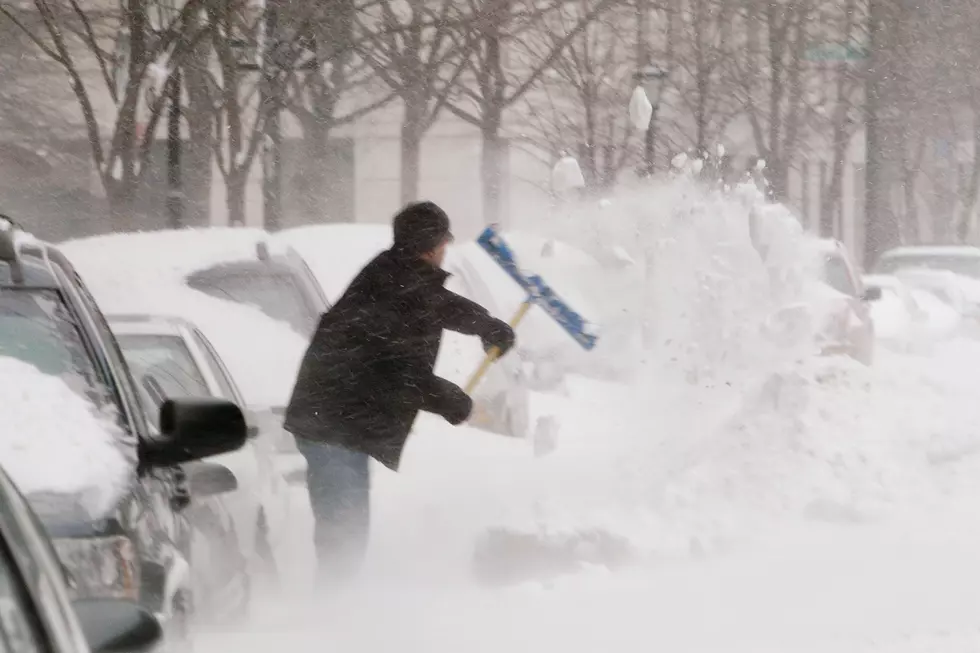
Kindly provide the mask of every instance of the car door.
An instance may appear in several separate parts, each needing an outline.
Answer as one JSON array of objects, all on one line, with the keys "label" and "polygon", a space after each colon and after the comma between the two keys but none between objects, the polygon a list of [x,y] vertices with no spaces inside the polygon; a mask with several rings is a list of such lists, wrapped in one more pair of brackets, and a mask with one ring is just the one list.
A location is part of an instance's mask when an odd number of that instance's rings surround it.
[{"label": "car door", "polygon": [[[163,569],[173,568],[176,558],[187,559],[190,543],[190,524],[182,511],[189,503],[190,494],[185,475],[179,467],[142,470],[133,490],[133,497],[140,508],[132,525],[142,550],[141,557],[151,560]],[[109,370],[109,382],[114,388],[119,402],[118,409],[125,418],[124,428],[136,440],[145,440],[151,436],[134,383],[120,348],[104,316],[78,274],[67,261],[54,259],[56,270],[67,277],[66,289],[74,295],[74,303],[86,313],[83,317],[100,342],[98,355]]]},{"label": "car door", "polygon": [[[284,531],[289,512],[290,502],[287,482],[279,472],[277,461],[277,452],[276,433],[271,433],[268,428],[261,429],[256,437],[250,439],[248,447],[252,450],[257,471],[254,481],[254,489],[264,510],[266,523],[272,540],[278,539]],[[225,398],[246,407],[244,399],[220,357],[205,335],[194,327],[190,332],[195,345],[199,348],[206,359]]]}]

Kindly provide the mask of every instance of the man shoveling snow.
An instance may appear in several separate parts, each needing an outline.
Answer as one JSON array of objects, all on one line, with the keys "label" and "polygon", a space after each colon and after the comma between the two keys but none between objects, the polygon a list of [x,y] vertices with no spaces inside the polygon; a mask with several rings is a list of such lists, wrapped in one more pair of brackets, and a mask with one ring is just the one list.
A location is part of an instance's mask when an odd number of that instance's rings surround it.
[{"label": "man shoveling snow", "polygon": [[501,354],[513,348],[515,337],[513,329],[480,306],[444,288],[448,274],[441,269],[447,246],[452,240],[449,217],[432,202],[418,202],[404,207],[393,219],[394,241],[392,248],[379,254],[357,275],[338,302],[323,315],[303,359],[287,410],[284,427],[296,436],[297,446],[308,462],[308,485],[315,522],[315,541],[321,581],[345,576],[357,569],[366,548],[369,522],[369,457],[396,471],[410,431],[419,411],[434,412],[456,426],[469,419],[474,402],[459,386],[432,374],[444,329],[481,337],[485,349],[497,348]]}]

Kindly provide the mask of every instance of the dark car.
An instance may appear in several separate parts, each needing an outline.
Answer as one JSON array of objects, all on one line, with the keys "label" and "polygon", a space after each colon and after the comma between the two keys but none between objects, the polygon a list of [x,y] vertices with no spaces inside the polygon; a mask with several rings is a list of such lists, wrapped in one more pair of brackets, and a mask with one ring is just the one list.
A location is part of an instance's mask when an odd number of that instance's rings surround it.
[{"label": "dark car", "polygon": [[92,515],[81,496],[57,492],[31,492],[26,496],[48,532],[73,579],[72,594],[76,597],[136,600],[157,616],[170,636],[184,636],[193,607],[188,556],[190,529],[185,511],[190,501],[191,484],[181,464],[241,447],[246,439],[246,423],[240,408],[231,402],[210,398],[169,399],[161,408],[159,434],[152,431],[145,418],[133,378],[106,320],[70,262],[55,246],[35,240],[21,231],[7,218],[0,219],[0,355],[21,360],[47,374],[65,379],[68,386],[116,424],[112,432],[120,449],[130,458],[133,469],[128,486],[121,489],[104,514]]},{"label": "dark car", "polygon": [[28,504],[4,471],[0,470],[0,607],[0,646],[4,651],[62,653],[106,653],[113,652],[142,653],[153,649],[162,637],[161,625],[146,609],[135,602],[115,599],[78,599],[70,601],[64,570],[46,534]]},{"label": "dark car", "polygon": [[257,241],[254,258],[223,262],[189,274],[186,281],[190,287],[216,297],[254,306],[272,318],[285,321],[298,333],[304,337],[310,337],[320,317],[330,305],[322,289],[302,257],[289,247],[284,253],[271,253],[265,241]]}]

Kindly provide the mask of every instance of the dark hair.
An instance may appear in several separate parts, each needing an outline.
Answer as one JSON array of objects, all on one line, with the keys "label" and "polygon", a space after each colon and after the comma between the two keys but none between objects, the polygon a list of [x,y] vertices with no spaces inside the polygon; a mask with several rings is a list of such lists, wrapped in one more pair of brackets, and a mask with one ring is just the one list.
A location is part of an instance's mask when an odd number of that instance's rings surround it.
[{"label": "dark hair", "polygon": [[397,213],[393,219],[394,247],[400,250],[413,255],[420,255],[433,250],[445,240],[451,238],[449,217],[444,210],[431,201],[420,201],[408,204]]}]

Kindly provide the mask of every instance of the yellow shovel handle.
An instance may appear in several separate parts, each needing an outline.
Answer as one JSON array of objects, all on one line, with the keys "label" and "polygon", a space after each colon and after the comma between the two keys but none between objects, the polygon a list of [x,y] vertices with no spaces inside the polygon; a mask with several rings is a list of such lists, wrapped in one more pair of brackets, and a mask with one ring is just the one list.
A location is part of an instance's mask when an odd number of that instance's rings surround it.
[{"label": "yellow shovel handle", "polygon": [[[492,347],[487,353],[480,365],[468,381],[464,389],[467,394],[471,394],[495,360],[500,356],[500,350],[496,347]],[[529,300],[522,303],[514,315],[509,323],[512,329],[515,329],[525,316],[531,307],[531,303]]]}]

